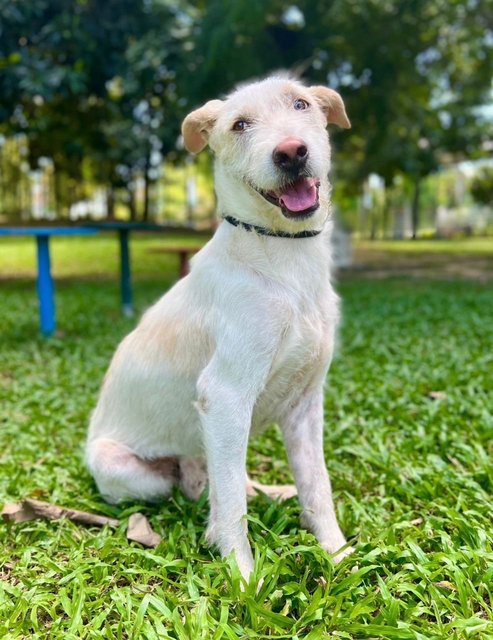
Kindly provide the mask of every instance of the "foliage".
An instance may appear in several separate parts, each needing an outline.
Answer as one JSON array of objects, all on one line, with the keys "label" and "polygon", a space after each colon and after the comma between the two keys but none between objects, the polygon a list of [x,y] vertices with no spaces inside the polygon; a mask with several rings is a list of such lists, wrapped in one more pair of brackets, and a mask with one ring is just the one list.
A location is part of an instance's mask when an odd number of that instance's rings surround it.
[{"label": "foliage", "polygon": [[0,202],[2,206],[0,213],[0,218],[14,218],[20,207],[21,214],[28,219],[31,203],[30,183],[28,175],[28,146],[25,136],[19,135],[6,138],[0,135]]},{"label": "foliage", "polygon": [[[119,316],[116,241],[112,271],[108,239],[56,241],[54,269],[71,277],[58,279],[59,318],[66,335],[45,342],[38,337],[33,283],[22,278],[3,283],[2,342],[0,353],[0,401],[3,409],[0,499],[16,499],[29,495],[80,508],[104,512],[122,518],[118,531],[89,529],[66,522],[32,522],[10,527],[0,524],[0,635],[7,640],[22,638],[172,638],[184,640],[269,637],[311,640],[326,638],[487,639],[493,636],[491,497],[493,486],[492,466],[491,357],[493,298],[491,286],[472,283],[408,280],[367,281],[354,277],[339,284],[344,303],[341,346],[329,376],[326,398],[326,456],[333,480],[338,515],[347,534],[357,542],[355,555],[336,568],[298,523],[299,508],[295,499],[282,506],[260,497],[250,502],[250,534],[256,551],[256,576],[265,579],[257,595],[254,584],[243,592],[232,561],[222,561],[203,544],[207,509],[204,499],[194,505],[178,494],[160,505],[128,504],[113,508],[102,501],[81,461],[86,425],[105,369],[116,344],[134,323]],[[137,305],[143,310],[177,274],[168,256],[149,253],[149,239],[134,242],[137,259]],[[248,465],[259,480],[278,482],[290,480],[284,450],[277,429],[252,442]],[[124,523],[130,512],[143,510],[164,539],[156,550],[147,550],[124,539]],[[21,240],[2,241],[1,262],[8,247],[13,258],[34,243]],[[75,278],[77,261],[82,260],[94,277]],[[99,244],[100,262],[93,258]]]},{"label": "foliage", "polygon": [[[157,178],[162,157],[177,160],[181,152],[177,144],[180,120],[188,109],[205,100],[230,90],[237,82],[285,67],[299,74],[308,82],[327,83],[343,93],[353,125],[351,133],[333,132],[341,190],[354,198],[371,172],[380,174],[388,186],[403,175],[411,182],[414,217],[417,226],[422,180],[444,161],[483,156],[491,125],[482,106],[490,102],[493,70],[493,9],[487,0],[464,3],[456,0],[391,0],[298,2],[288,7],[280,0],[190,1],[146,0],[109,0],[103,4],[84,0],[33,0],[27,4],[16,0],[0,0],[0,131],[9,136],[20,131],[28,135],[31,166],[35,167],[42,156],[51,157],[56,171],[55,189],[60,213],[84,194],[73,184],[87,182],[107,186],[110,214],[115,190],[128,207],[132,217],[149,215],[149,188]],[[136,211],[135,190],[137,178],[145,179],[146,195],[142,212]]]},{"label": "foliage", "polygon": [[297,3],[298,17],[285,10],[285,3],[275,0],[265,3],[240,0],[225,7],[221,0],[212,0],[204,8],[193,65],[201,64],[201,72],[196,78],[200,96],[213,97],[236,82],[281,67],[297,69],[308,81],[327,83],[342,91],[354,128],[345,138],[339,153],[345,163],[345,177],[352,177],[358,184],[372,172],[378,173],[389,183],[398,172],[424,177],[436,168],[444,152],[472,157],[489,131],[477,113],[478,105],[489,102],[493,69],[492,40],[492,12],[485,2],[461,3],[449,0],[427,0],[375,2],[317,2],[301,1]]},{"label": "foliage", "polygon": [[471,193],[475,201],[479,203],[479,204],[493,206],[493,167],[484,167],[473,180],[471,186]]},{"label": "foliage", "polygon": [[[178,10],[168,3],[111,0],[102,4],[80,0],[76,2],[36,0],[28,4],[1,2],[0,7],[1,38],[0,45],[0,91],[5,99],[0,131],[21,131],[29,135],[30,164],[35,168],[42,157],[51,157],[57,170],[81,182],[84,158],[90,158],[93,167],[90,173],[95,182],[113,187],[131,185],[137,171],[152,179],[150,169],[161,150],[166,154],[174,147],[178,122],[176,118],[174,81],[179,65],[178,51],[187,29],[180,35],[176,27]],[[62,203],[62,193],[57,191],[58,209],[70,203],[70,196]]]}]

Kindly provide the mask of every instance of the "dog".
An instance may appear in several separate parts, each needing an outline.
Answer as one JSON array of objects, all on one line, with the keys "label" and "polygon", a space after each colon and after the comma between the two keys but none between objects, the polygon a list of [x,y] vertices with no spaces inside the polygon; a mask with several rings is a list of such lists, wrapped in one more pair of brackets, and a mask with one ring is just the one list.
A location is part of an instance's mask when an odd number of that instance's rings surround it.
[{"label": "dog", "polygon": [[[330,283],[330,146],[326,128],[329,123],[350,128],[342,98],[334,90],[321,86],[308,87],[288,76],[277,75],[239,87],[224,100],[212,100],[188,115],[182,125],[184,145],[193,154],[209,145],[215,157],[215,179],[220,223],[213,237],[193,259],[191,271],[144,314],[139,324],[119,345],[105,378],[99,400],[91,418],[85,461],[104,499],[113,503],[127,499],[158,500],[178,484],[187,496],[197,499],[208,482],[210,510],[207,538],[225,556],[234,551],[242,575],[247,579],[253,570],[253,558],[246,532],[247,492],[257,489],[246,480],[246,455],[249,436],[276,422],[282,431],[301,506],[303,524],[313,532],[322,546],[338,561],[351,552],[336,519],[323,449],[323,388],[333,351],[339,313],[337,296]],[[260,489],[274,495],[291,495],[291,490],[260,485]]]}]

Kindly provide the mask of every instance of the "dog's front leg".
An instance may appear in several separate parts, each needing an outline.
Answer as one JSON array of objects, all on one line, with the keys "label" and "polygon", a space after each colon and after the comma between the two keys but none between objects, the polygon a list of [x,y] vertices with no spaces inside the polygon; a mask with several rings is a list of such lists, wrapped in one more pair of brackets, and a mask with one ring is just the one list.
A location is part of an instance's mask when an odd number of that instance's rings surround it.
[{"label": "dog's front leg", "polygon": [[[325,549],[331,553],[336,553],[347,544],[337,521],[333,503],[331,485],[324,458],[323,445],[323,393],[321,389],[314,393],[304,396],[293,410],[281,424],[283,430],[288,456],[295,480],[302,509],[302,524],[312,531]],[[349,548],[342,551],[335,556],[336,563],[353,551]]]},{"label": "dog's front leg", "polygon": [[207,460],[209,483],[210,517],[207,535],[210,542],[215,543],[223,556],[235,551],[238,565],[244,577],[248,578],[253,568],[253,558],[247,535],[247,525],[245,517],[247,510],[246,481],[246,454],[254,407],[265,386],[282,334],[282,316],[272,318],[270,298],[261,299],[257,282],[252,283],[242,282],[240,287],[235,278],[227,288],[223,282],[223,289],[228,292],[228,304],[222,307],[221,325],[217,332],[216,348],[213,357],[199,377],[197,384],[198,400],[196,404],[200,414],[203,442]]},{"label": "dog's front leg", "polygon": [[230,389],[217,386],[209,381],[207,394],[200,394],[198,403],[202,426],[209,480],[209,491],[210,513],[207,537],[209,543],[217,545],[223,557],[234,551],[238,565],[243,576],[247,579],[253,568],[253,557],[247,537],[247,525],[245,517],[247,508],[245,479],[246,453],[251,421],[251,401]]}]

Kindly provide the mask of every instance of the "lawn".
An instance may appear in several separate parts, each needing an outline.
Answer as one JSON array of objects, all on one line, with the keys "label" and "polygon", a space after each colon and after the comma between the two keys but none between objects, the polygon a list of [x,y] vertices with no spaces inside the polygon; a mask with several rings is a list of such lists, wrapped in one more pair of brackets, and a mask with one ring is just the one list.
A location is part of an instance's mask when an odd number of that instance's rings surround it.
[{"label": "lawn", "polygon": [[[50,340],[39,339],[33,281],[34,243],[21,239],[0,242],[0,502],[29,496],[120,518],[118,530],[87,528],[65,521],[0,525],[0,638],[5,639],[150,639],[211,640],[243,638],[387,638],[394,639],[493,638],[493,559],[492,494],[493,288],[490,284],[430,277],[368,278],[363,272],[345,274],[338,286],[345,305],[340,345],[328,379],[326,399],[326,457],[332,478],[339,521],[356,548],[355,554],[337,567],[298,524],[299,508],[295,498],[281,505],[259,496],[249,503],[250,535],[256,554],[256,578],[264,578],[258,594],[253,584],[243,592],[232,560],[221,561],[204,543],[207,508],[206,499],[191,504],[176,491],[171,500],[153,506],[131,503],[113,508],[103,502],[81,460],[87,420],[114,347],[135,323],[119,315],[116,239],[61,240],[54,243],[59,327],[64,333]],[[163,241],[157,237],[134,241],[137,307],[141,312],[170,285],[177,271],[176,259],[156,251]],[[250,445],[249,464],[253,476],[262,481],[288,482],[290,475],[279,433],[274,427]],[[125,539],[125,522],[133,511],[143,511],[164,540],[151,551]]]},{"label": "lawn", "polygon": [[392,240],[359,240],[358,245],[367,249],[380,250],[396,253],[412,254],[431,253],[442,253],[450,255],[462,255],[466,254],[471,255],[478,254],[491,256],[493,249],[493,238],[490,236],[471,236],[471,237],[448,239],[423,239],[413,240],[409,239],[396,241]]}]

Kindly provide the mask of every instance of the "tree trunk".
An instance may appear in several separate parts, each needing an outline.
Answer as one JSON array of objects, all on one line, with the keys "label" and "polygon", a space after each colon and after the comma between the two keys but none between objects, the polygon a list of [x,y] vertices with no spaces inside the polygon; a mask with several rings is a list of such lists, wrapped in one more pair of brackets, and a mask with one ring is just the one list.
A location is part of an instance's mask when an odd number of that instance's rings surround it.
[{"label": "tree trunk", "polygon": [[370,240],[372,241],[376,240],[377,236],[377,228],[378,224],[377,219],[377,214],[375,210],[375,208],[374,207],[371,211],[370,216]]},{"label": "tree trunk", "polygon": [[106,190],[106,216],[108,220],[115,220],[115,209],[114,192],[112,186],[108,186]]},{"label": "tree trunk", "polygon": [[420,200],[421,180],[420,176],[416,176],[414,183],[414,191],[413,195],[411,215],[412,219],[412,238],[416,240],[419,229],[420,215]]},{"label": "tree trunk", "polygon": [[129,185],[126,186],[128,197],[129,208],[130,216],[130,221],[136,221],[137,219],[136,201],[135,196],[135,189]]},{"label": "tree trunk", "polygon": [[384,200],[382,210],[382,235],[383,239],[387,239],[389,236],[389,230],[390,212],[391,204],[389,195],[389,190],[386,184],[384,191]]},{"label": "tree trunk", "polygon": [[23,181],[24,185],[24,200],[23,215],[23,219],[29,221],[32,217],[32,201],[31,184],[31,180],[27,175]]},{"label": "tree trunk", "polygon": [[149,151],[146,156],[146,159],[144,171],[144,192],[143,215],[143,221],[148,223],[149,215],[149,179],[150,157]]},{"label": "tree trunk", "polygon": [[56,218],[58,219],[62,217],[62,199],[61,188],[60,171],[57,163],[55,161],[53,164],[53,185],[54,189],[53,193],[54,197],[55,213]]}]

